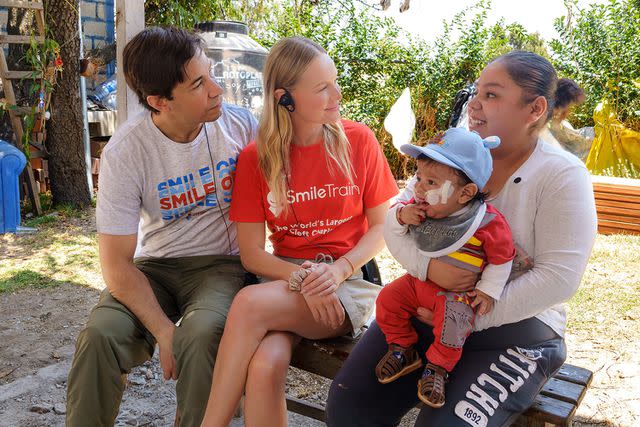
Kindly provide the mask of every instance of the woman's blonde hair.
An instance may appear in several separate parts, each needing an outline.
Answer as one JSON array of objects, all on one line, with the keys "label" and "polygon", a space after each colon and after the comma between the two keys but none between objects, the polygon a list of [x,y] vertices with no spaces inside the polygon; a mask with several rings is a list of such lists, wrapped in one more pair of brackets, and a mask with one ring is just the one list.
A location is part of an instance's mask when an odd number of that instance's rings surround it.
[{"label": "woman's blonde hair", "polygon": [[[282,38],[272,48],[267,58],[263,73],[264,95],[264,104],[257,135],[257,148],[259,165],[272,195],[272,199],[280,212],[287,212],[289,208],[286,197],[288,186],[288,178],[291,173],[290,151],[293,140],[293,130],[290,112],[278,103],[273,94],[276,89],[290,90],[315,58],[327,53],[320,45],[303,37]],[[327,155],[328,168],[333,177],[336,169],[353,182],[353,177],[350,158],[350,145],[339,120],[335,122],[323,125],[323,142]]]}]

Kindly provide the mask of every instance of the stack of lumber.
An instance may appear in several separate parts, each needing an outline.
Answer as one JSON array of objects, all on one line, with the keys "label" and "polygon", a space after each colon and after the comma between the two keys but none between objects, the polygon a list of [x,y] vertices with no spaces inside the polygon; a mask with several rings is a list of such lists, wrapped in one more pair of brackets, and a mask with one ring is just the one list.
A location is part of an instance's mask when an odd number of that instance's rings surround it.
[{"label": "stack of lumber", "polygon": [[604,234],[623,233],[640,235],[640,180],[632,179],[597,176],[592,176],[592,179],[598,219],[598,232]]}]

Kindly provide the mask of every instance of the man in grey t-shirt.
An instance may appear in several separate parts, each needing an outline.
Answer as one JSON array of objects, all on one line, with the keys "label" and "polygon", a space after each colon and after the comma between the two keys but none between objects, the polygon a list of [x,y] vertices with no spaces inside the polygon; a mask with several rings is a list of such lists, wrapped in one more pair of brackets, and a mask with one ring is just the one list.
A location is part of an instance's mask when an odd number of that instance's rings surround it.
[{"label": "man in grey t-shirt", "polygon": [[244,284],[246,273],[239,260],[235,226],[228,218],[236,160],[239,153],[255,136],[256,120],[246,109],[221,104],[222,89],[211,76],[211,61],[205,56],[201,38],[181,29],[151,27],[136,35],[124,48],[123,67],[128,84],[148,111],[130,119],[117,130],[102,153],[97,210],[100,261],[107,286],[78,339],[72,367],[68,377],[67,426],[114,425],[128,371],[151,357],[157,342],[164,377],[175,379],[181,426],[199,426],[205,410],[217,348],[232,299]]}]

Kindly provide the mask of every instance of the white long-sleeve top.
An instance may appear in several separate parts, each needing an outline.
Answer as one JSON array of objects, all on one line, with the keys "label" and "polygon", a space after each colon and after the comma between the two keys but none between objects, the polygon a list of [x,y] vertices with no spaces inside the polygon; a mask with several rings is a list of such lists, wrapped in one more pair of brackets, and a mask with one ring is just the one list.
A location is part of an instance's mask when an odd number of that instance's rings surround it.
[{"label": "white long-sleeve top", "polygon": [[[597,220],[591,178],[584,164],[571,154],[538,140],[535,150],[527,160],[510,177],[498,195],[489,202],[502,212],[510,225],[517,252],[511,279],[491,312],[476,318],[474,327],[476,331],[535,317],[539,319],[563,337],[566,323],[566,312],[562,303],[569,299],[578,289],[589,258],[597,230]],[[420,279],[426,277],[429,259],[415,250],[413,254],[400,262],[409,273]],[[410,200],[413,196],[414,178],[397,200],[404,201]]]}]

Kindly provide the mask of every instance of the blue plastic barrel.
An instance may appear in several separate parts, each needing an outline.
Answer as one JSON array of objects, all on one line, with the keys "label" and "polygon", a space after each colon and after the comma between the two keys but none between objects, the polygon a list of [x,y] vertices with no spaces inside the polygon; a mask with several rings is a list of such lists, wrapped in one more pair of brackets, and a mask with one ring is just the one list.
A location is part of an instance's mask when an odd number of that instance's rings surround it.
[{"label": "blue plastic barrel", "polygon": [[19,181],[19,176],[26,164],[26,157],[20,150],[5,141],[0,140],[0,233],[16,232],[19,227],[20,221],[20,204]]}]

